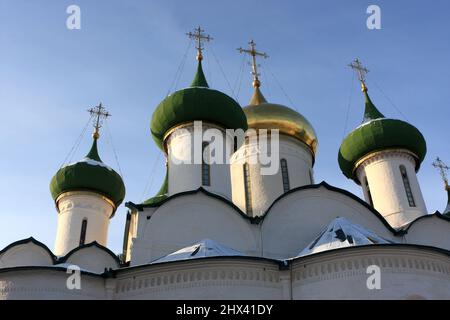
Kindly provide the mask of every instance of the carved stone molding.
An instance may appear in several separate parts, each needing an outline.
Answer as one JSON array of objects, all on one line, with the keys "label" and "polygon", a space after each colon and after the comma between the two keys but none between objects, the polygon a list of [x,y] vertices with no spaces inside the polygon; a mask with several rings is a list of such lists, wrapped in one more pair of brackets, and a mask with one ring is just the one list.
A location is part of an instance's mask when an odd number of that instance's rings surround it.
[{"label": "carved stone molding", "polygon": [[416,161],[417,157],[411,152],[405,149],[389,149],[387,150],[379,151],[371,153],[365,156],[359,160],[355,163],[355,168],[358,174],[362,170],[367,166],[378,161],[382,161],[391,158],[401,158],[405,159],[410,162],[414,166],[416,166]]}]

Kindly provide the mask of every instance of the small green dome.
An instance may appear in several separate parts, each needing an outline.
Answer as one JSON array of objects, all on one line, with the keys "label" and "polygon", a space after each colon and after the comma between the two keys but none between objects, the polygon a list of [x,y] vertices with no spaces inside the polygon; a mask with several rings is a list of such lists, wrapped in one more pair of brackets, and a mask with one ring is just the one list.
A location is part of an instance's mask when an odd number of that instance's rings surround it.
[{"label": "small green dome", "polygon": [[372,152],[393,148],[400,148],[408,150],[417,156],[416,161],[416,169],[418,169],[426,154],[426,142],[420,131],[409,123],[399,120],[385,118],[383,114],[379,112],[370,99],[366,91],[364,93],[366,98],[364,119],[362,124],[350,133],[344,140],[341,145],[338,156],[339,166],[346,177],[356,180],[354,172],[356,162],[368,154]]},{"label": "small green dome", "polygon": [[148,199],[141,204],[148,206],[157,205],[168,197],[168,168],[166,168],[166,172],[164,180],[162,185],[156,195]]},{"label": "small green dome", "polygon": [[172,128],[181,124],[199,120],[219,125],[227,129],[247,129],[247,122],[246,117],[241,107],[234,99],[219,91],[209,88],[202,69],[201,61],[199,61],[196,75],[190,87],[175,92],[164,99],[158,106],[153,114],[151,121],[151,133],[154,140],[159,148],[163,149],[163,140],[166,133]]},{"label": "small green dome", "polygon": [[125,195],[125,187],[122,179],[120,175],[102,162],[98,154],[97,147],[97,141],[95,138],[90,151],[85,158],[75,163],[64,166],[60,168],[51,181],[50,185],[50,189],[52,196],[55,201],[62,194],[66,192],[85,190],[100,193],[112,201],[117,208],[123,200]]}]

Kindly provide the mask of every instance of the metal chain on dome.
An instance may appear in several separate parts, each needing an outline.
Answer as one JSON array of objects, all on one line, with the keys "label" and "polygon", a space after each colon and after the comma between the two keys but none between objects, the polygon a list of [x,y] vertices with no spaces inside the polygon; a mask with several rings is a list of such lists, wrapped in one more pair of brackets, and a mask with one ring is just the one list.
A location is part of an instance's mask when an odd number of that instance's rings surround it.
[{"label": "metal chain on dome", "polygon": [[[182,72],[184,68],[187,58],[188,54],[193,42],[193,39],[190,39],[181,60],[179,65],[174,76],[174,78],[167,92],[166,96],[167,96],[173,91],[171,90],[176,90],[176,89],[181,78]],[[156,170],[156,164],[158,163],[161,156],[161,152],[159,152],[158,155],[153,164],[152,169],[148,178],[142,194],[141,197],[141,202],[142,202],[147,192],[153,185],[154,178],[154,174]]]},{"label": "metal chain on dome", "polygon": [[238,100],[234,93],[230,83],[219,61],[216,56],[212,47],[213,46],[210,46],[210,50],[215,60],[218,65],[221,72],[225,79],[228,86],[230,90],[232,95],[233,95],[234,99],[238,101]]},{"label": "metal chain on dome", "polygon": [[110,142],[112,147],[115,160],[118,167],[119,173],[122,178],[123,179],[125,180],[122,172],[120,164],[118,158],[117,154],[113,141],[111,133],[109,129],[109,127],[107,119],[104,120],[104,121],[107,133],[107,136]]},{"label": "metal chain on dome", "polygon": [[143,202],[146,195],[148,191],[150,191],[153,185],[155,174],[156,169],[156,165],[158,164],[161,157],[162,152],[159,152],[157,157],[155,159],[152,166],[149,177],[148,176],[147,181],[141,196],[140,198],[140,202]]},{"label": "metal chain on dome", "polygon": [[269,100],[270,101],[271,101],[272,95],[270,87],[270,85],[266,70],[266,61],[265,63],[263,59],[262,62],[262,68],[259,70],[261,70],[261,74],[264,79],[264,80],[265,83],[264,88],[267,88],[267,96]]},{"label": "metal chain on dome", "polygon": [[373,76],[371,82],[373,82],[375,86],[382,94],[385,98],[404,119],[408,122],[410,121],[408,119],[394,103],[388,96],[381,88],[373,78]]},{"label": "metal chain on dome", "polygon": [[[238,101],[242,83],[244,66],[247,61],[247,56],[245,55],[243,55],[243,59],[242,60],[240,69],[233,88],[233,92],[235,92],[236,100]],[[239,84],[239,87],[236,86]],[[237,94],[236,92],[237,89]]]},{"label": "metal chain on dome", "polygon": [[353,96],[354,89],[353,89],[355,78],[355,74],[356,73],[352,72],[352,79],[350,88],[349,97],[346,115],[344,125],[344,127],[342,139],[344,139],[345,138],[348,125],[349,116],[350,112],[351,104]]},{"label": "metal chain on dome", "polygon": [[206,68],[208,76],[207,77],[207,81],[212,88],[214,83],[211,69],[212,69],[209,57],[208,51],[206,47],[206,45],[203,49],[206,54]]},{"label": "metal chain on dome", "polygon": [[181,77],[182,71],[184,67],[190,47],[192,46],[192,40],[190,40],[187,46],[183,56],[177,69],[173,80],[170,86],[166,95],[167,97],[171,92],[172,90],[177,88],[179,81]]},{"label": "metal chain on dome", "polygon": [[91,115],[88,120],[81,133],[78,137],[71,149],[65,158],[63,162],[60,167],[62,167],[67,163],[69,163],[72,159],[75,153],[78,149],[79,145],[80,145],[83,138],[90,123],[91,123],[93,116],[94,115]]},{"label": "metal chain on dome", "polygon": [[277,84],[280,88],[282,92],[288,100],[290,104],[291,107],[298,112],[299,112],[296,106],[293,102],[291,98],[290,98],[277,78],[271,70],[268,64],[266,64],[266,67],[269,72],[272,76]]}]

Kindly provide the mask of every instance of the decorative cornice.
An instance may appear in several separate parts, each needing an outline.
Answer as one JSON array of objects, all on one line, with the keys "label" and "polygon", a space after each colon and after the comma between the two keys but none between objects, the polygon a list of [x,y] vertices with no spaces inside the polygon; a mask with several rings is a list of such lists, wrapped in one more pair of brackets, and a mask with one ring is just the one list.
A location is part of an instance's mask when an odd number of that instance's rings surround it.
[{"label": "decorative cornice", "polygon": [[[186,288],[231,287],[249,287],[282,290],[286,285],[295,288],[306,284],[352,277],[367,276],[366,270],[369,265],[378,265],[384,273],[392,273],[419,274],[448,281],[450,273],[450,251],[428,246],[401,244],[377,244],[342,248],[282,261],[271,259],[245,256],[237,257],[210,257],[188,260],[136,266],[107,271],[100,275],[81,270],[82,274],[108,279],[116,278],[108,282],[109,298],[131,298],[135,296],[161,293]],[[7,285],[0,289],[0,295],[5,295],[9,292],[66,292],[56,288],[11,286]],[[66,273],[66,267],[14,267],[16,268],[0,269],[0,273],[30,271],[35,275],[37,271]],[[84,296],[91,296],[88,291]]]},{"label": "decorative cornice", "polygon": [[389,157],[401,157],[409,160],[414,166],[416,163],[417,156],[409,150],[403,149],[388,149],[386,150],[373,152],[366,155],[360,159],[355,163],[355,169],[361,166],[365,166],[379,160],[382,160]]},{"label": "decorative cornice", "polygon": [[[300,158],[306,162],[312,167],[314,167],[315,157],[310,148],[304,143],[296,139],[286,135],[280,133],[279,153],[281,153],[295,157]],[[232,155],[231,162],[231,166],[238,161],[244,161],[243,158],[250,157],[256,155],[260,153],[258,144],[251,144],[246,142]],[[270,137],[267,142],[268,144],[268,148],[270,148]],[[282,143],[281,136],[285,141],[286,143]],[[301,148],[303,152],[299,151],[298,148]],[[251,137],[249,140],[251,141]]]},{"label": "decorative cornice", "polygon": [[[211,257],[154,264],[150,264],[124,268],[115,272],[117,283],[115,294],[119,297],[124,294],[128,298],[136,295],[161,292],[185,288],[235,286],[282,288],[283,270],[292,270],[292,278],[289,279],[295,287],[302,284],[360,275],[367,275],[366,270],[368,265],[377,265],[385,272],[426,272],[433,276],[437,276],[447,280],[450,273],[450,264],[441,260],[450,258],[450,251],[427,246],[399,244],[381,244],[342,248],[283,261],[256,257]],[[262,268],[255,268],[255,264],[266,267]],[[399,253],[406,256],[399,256]]]},{"label": "decorative cornice", "polygon": [[[382,269],[384,273],[406,273],[417,272],[421,273],[426,272],[433,276],[437,276],[443,279],[449,279],[450,271],[450,263],[442,260],[450,257],[450,251],[428,246],[405,244],[378,244],[343,248],[334,250],[326,251],[316,254],[297,258],[292,260],[293,278],[294,286],[300,286],[304,284],[361,275],[367,276],[366,270],[369,265],[376,265]],[[435,257],[424,256],[435,253]],[[411,255],[411,249],[415,250]]]},{"label": "decorative cornice", "polygon": [[[176,125],[168,130],[166,130],[168,131],[164,134],[162,142],[163,140],[164,151],[166,155],[168,154],[167,149],[167,143],[170,138],[171,140],[171,135],[176,132],[176,131],[181,129],[185,129],[191,132],[194,130],[194,123],[195,121],[187,121],[189,122],[184,122]],[[202,129],[205,128],[212,128],[220,130],[222,133],[226,133],[226,130],[219,124],[215,124],[215,123],[196,120],[196,121],[200,121],[202,124]]]},{"label": "decorative cornice", "polygon": [[418,156],[406,149],[393,148],[379,151],[375,151],[368,154],[364,156],[357,161],[355,163],[353,170],[353,175],[355,176],[355,180],[359,185],[360,183],[357,177],[357,172],[362,169],[371,164],[377,161],[385,159],[389,157],[402,157],[409,160],[413,165],[417,172],[419,168],[417,165],[418,161]]},{"label": "decorative cornice", "polygon": [[116,295],[124,294],[128,297],[135,295],[149,292],[153,293],[172,290],[182,288],[189,288],[225,286],[236,286],[243,285],[247,286],[264,287],[281,288],[278,269],[265,268],[254,268],[253,266],[231,265],[212,265],[208,264],[200,266],[190,266],[186,266],[181,270],[161,270],[150,274],[130,275],[126,277],[117,279]]},{"label": "decorative cornice", "polygon": [[[98,198],[108,203],[112,208],[113,209],[111,215],[107,218],[112,218],[114,215],[117,208],[116,207],[113,201],[108,198],[102,194],[91,191],[85,190],[79,190],[77,191],[72,191],[63,193],[56,198],[55,202],[58,213],[60,213],[60,207],[59,202],[63,199],[67,197],[76,196],[81,196],[85,195]],[[88,208],[90,207],[85,207]]]},{"label": "decorative cornice", "polygon": [[[13,272],[30,271],[34,274],[37,271],[43,270],[41,271],[60,272],[67,273],[67,268],[62,266],[57,266],[53,265],[51,266],[21,266],[4,268],[0,268],[0,274],[5,273]],[[105,278],[105,273],[101,274],[95,273],[81,269],[80,270],[81,274],[88,275],[95,277]]]}]

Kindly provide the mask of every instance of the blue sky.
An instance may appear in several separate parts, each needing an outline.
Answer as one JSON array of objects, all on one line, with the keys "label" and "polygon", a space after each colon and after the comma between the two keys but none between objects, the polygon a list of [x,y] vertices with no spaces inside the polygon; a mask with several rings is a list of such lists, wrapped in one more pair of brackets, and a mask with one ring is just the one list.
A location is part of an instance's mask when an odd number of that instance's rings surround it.
[{"label": "blue sky", "polygon": [[[99,145],[102,160],[117,169],[112,144],[116,150],[127,190],[126,201],[138,202],[153,195],[159,188],[163,177],[163,158],[151,139],[149,125],[152,112],[172,86],[177,69],[189,43],[185,33],[200,25],[216,39],[206,49],[204,67],[210,86],[232,95],[230,87],[240,88],[237,99],[244,107],[252,92],[249,66],[245,66],[241,86],[239,80],[243,58],[235,49],[254,39],[259,49],[267,52],[270,58],[262,62],[262,89],[268,100],[294,107],[311,121],[318,135],[319,145],[315,168],[316,182],[324,181],[362,196],[360,188],[342,175],[337,163],[337,154],[342,138],[362,120],[364,102],[357,83],[346,65],[357,56],[369,67],[368,86],[372,100],[386,116],[406,120],[419,128],[427,140],[428,154],[418,175],[429,213],[445,208],[446,198],[439,175],[430,164],[437,155],[450,164],[450,142],[448,130],[450,115],[450,3],[444,0],[426,1],[191,1],[46,0],[0,0],[0,146],[2,151],[0,159],[0,249],[13,241],[32,236],[53,248],[56,231],[57,214],[49,190],[49,182],[73,146],[88,119],[86,109],[102,101],[113,115],[108,122],[112,140],[104,129]],[[118,253],[121,249],[126,210],[122,205],[110,223],[109,248]],[[380,5],[382,15],[382,30],[368,30],[366,8],[371,4]],[[190,83],[195,69],[195,52],[191,47],[178,84],[178,89]],[[75,3],[81,7],[81,30],[68,30],[66,7]],[[89,128],[72,160],[82,158],[88,151],[91,141]]]}]

